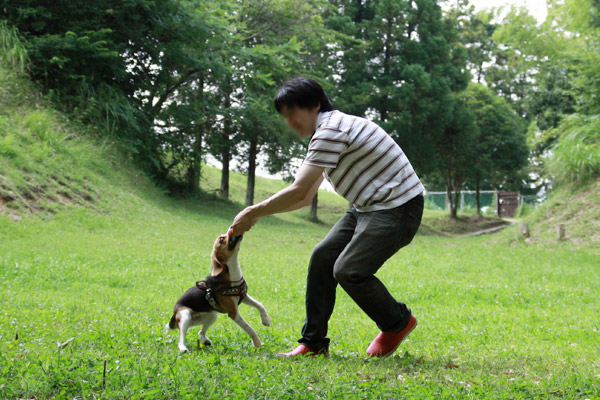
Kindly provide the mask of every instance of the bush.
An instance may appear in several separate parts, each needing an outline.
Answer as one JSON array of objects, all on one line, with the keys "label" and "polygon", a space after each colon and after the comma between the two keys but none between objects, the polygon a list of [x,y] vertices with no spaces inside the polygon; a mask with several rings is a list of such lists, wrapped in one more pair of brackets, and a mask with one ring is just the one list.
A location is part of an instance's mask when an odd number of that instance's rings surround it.
[{"label": "bush", "polygon": [[8,25],[5,21],[0,21],[0,62],[13,69],[20,72],[24,72],[27,66],[28,60],[27,52],[20,37],[16,28]]},{"label": "bush", "polygon": [[559,139],[552,148],[552,154],[549,159],[547,165],[548,172],[553,175],[558,184],[582,184],[600,176],[600,115],[591,115],[573,114],[566,117],[557,128],[559,135]]}]

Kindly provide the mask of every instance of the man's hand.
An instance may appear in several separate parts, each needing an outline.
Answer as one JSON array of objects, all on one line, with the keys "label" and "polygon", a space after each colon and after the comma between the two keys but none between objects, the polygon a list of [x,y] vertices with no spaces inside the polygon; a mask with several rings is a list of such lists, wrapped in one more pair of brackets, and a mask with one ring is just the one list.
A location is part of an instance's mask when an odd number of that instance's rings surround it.
[{"label": "man's hand", "polygon": [[233,235],[236,236],[241,235],[250,229],[258,221],[258,217],[254,215],[254,206],[250,206],[241,211],[237,215],[234,219],[232,226]]}]

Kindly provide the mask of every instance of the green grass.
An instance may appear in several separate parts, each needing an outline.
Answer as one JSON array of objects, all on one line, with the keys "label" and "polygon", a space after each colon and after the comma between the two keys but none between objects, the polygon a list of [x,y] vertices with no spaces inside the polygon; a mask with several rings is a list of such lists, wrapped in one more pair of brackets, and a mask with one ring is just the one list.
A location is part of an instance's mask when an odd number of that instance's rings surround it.
[{"label": "green grass", "polygon": [[[599,283],[598,254],[589,249],[575,249],[566,242],[553,246],[499,243],[489,244],[490,237],[448,238],[421,235],[391,258],[377,274],[397,298],[405,302],[419,319],[419,325],[391,358],[367,362],[363,352],[378,330],[340,287],[330,326],[331,359],[280,360],[273,354],[295,346],[304,317],[303,301],[306,269],[312,248],[327,232],[329,225],[314,225],[297,216],[265,217],[247,234],[239,257],[252,295],[264,303],[272,319],[272,327],[261,326],[257,311],[244,307],[242,312],[260,334],[265,346],[255,351],[245,333],[222,315],[208,333],[215,346],[196,349],[196,327],[187,335],[191,354],[178,354],[175,333],[162,334],[178,295],[209,272],[210,247],[216,236],[226,230],[239,207],[216,201],[178,201],[148,194],[145,198],[133,191],[117,201],[99,206],[101,213],[87,208],[67,207],[45,218],[28,216],[19,222],[0,217],[0,279],[2,283],[0,322],[0,398],[233,398],[600,398],[598,330],[600,310],[597,300]],[[102,378],[104,360],[108,369],[105,385]]]}]

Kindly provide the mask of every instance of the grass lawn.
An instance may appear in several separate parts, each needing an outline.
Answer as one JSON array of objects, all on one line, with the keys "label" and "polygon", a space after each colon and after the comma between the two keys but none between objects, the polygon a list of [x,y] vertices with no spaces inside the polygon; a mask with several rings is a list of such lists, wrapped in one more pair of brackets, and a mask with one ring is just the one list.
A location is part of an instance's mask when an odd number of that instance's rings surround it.
[{"label": "grass lawn", "polygon": [[[43,104],[28,81],[0,65],[0,399],[304,399],[323,398],[392,399],[600,399],[600,270],[600,253],[588,238],[597,238],[597,220],[583,211],[598,210],[598,184],[573,201],[567,195],[553,199],[553,207],[568,201],[568,212],[562,215],[534,213],[531,223],[536,242],[523,242],[513,226],[491,236],[456,237],[466,232],[496,225],[503,221],[465,217],[459,222],[448,220],[441,212],[426,211],[422,226],[414,241],[391,258],[377,274],[396,297],[408,304],[420,323],[392,357],[367,361],[364,350],[379,331],[340,287],[330,325],[331,351],[330,359],[278,359],[273,354],[295,347],[304,319],[305,275],[312,248],[346,209],[346,201],[332,193],[319,193],[319,224],[308,222],[306,209],[263,219],[244,237],[240,258],[250,293],[267,307],[273,326],[264,328],[255,309],[242,306],[243,315],[257,330],[265,346],[255,350],[245,332],[222,315],[208,333],[214,346],[196,348],[196,327],[187,334],[191,354],[178,354],[175,332],[162,333],[177,298],[196,281],[210,273],[209,255],[214,238],[229,227],[243,200],[245,180],[241,174],[231,173],[231,201],[225,202],[208,195],[200,199],[175,200],[167,198],[105,141],[90,138],[80,127]],[[282,182],[257,178],[257,202],[286,185]],[[219,186],[218,170],[204,167],[203,189],[210,192]],[[556,243],[552,235],[556,222],[569,223],[567,233],[578,240]]]},{"label": "grass lawn", "polygon": [[[399,300],[406,302],[420,323],[391,358],[367,361],[364,350],[379,331],[340,287],[330,326],[331,355],[329,359],[278,359],[273,354],[295,347],[304,318],[305,274],[312,247],[327,233],[330,223],[312,224],[305,220],[301,211],[263,219],[246,235],[239,255],[250,293],[265,305],[272,319],[272,327],[262,327],[257,311],[243,305],[242,313],[258,332],[264,344],[259,350],[252,347],[249,337],[226,316],[220,316],[209,332],[213,347],[196,348],[197,328],[190,329],[187,341],[191,354],[178,354],[175,330],[165,336],[163,328],[179,295],[209,272],[210,248],[216,236],[226,230],[240,206],[216,201],[173,200],[129,195],[99,204],[100,213],[87,208],[62,207],[53,215],[28,217],[16,222],[0,216],[0,398],[46,398],[169,399],[202,398],[258,399],[333,398],[497,399],[600,398],[600,308],[598,297],[600,285],[599,254],[592,249],[576,248],[566,243],[551,245],[530,244],[512,240],[512,227],[496,235],[461,238],[418,234],[414,241],[391,258],[377,274]],[[333,205],[323,219],[330,222],[341,215]]]}]

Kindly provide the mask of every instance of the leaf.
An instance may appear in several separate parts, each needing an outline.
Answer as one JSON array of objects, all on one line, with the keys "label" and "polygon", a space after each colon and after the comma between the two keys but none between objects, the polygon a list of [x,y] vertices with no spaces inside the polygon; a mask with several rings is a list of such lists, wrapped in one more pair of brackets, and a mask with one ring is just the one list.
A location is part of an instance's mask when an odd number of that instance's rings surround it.
[{"label": "leaf", "polygon": [[74,337],[71,337],[71,338],[61,344],[60,342],[57,342],[57,345],[59,349],[61,349],[65,347],[67,345],[73,340],[74,340]]}]

